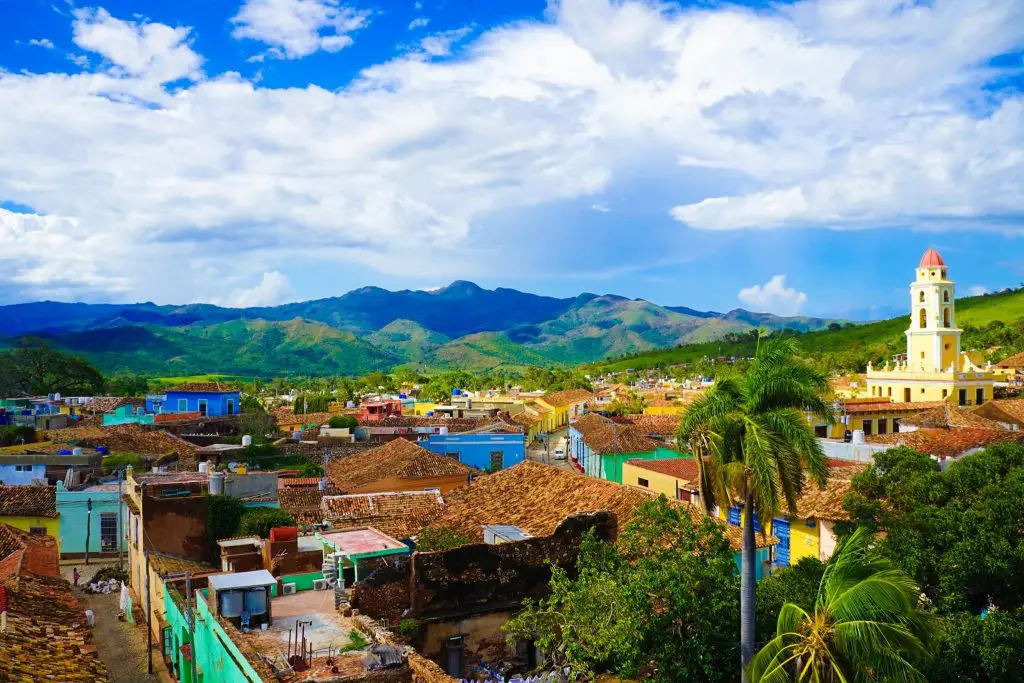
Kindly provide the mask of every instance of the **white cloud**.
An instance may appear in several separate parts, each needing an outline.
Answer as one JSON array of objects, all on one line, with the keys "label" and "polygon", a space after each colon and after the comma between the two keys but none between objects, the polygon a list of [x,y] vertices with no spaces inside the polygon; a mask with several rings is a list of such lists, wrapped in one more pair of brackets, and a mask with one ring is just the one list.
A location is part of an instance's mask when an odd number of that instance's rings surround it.
[{"label": "white cloud", "polygon": [[84,9],[74,10],[73,41],[81,48],[99,54],[113,65],[113,75],[136,77],[157,83],[164,83],[186,78],[194,80],[201,76],[202,58],[192,50],[189,41],[190,28],[174,28],[161,23],[127,21],[112,17],[105,9]]},{"label": "white cloud", "polygon": [[370,12],[342,4],[337,0],[245,0],[237,15],[231,20],[235,25],[232,35],[239,39],[252,39],[271,46],[270,55],[281,59],[294,59],[304,57],[319,51],[336,52],[352,44],[353,40],[350,34],[368,25]]},{"label": "white cloud", "polygon": [[39,39],[31,39],[28,41],[29,45],[40,47],[47,49],[52,49],[55,47],[53,42],[49,39],[45,38]]},{"label": "white cloud", "polygon": [[968,296],[980,296],[989,293],[990,291],[988,288],[982,285],[974,285],[967,288],[966,292]]},{"label": "white cloud", "polygon": [[600,203],[595,203],[590,206],[591,210],[601,213],[608,213],[612,211],[607,205]]},{"label": "white cloud", "polygon": [[[18,220],[18,243],[0,241],[0,285],[18,279],[20,291],[43,292],[47,273],[62,273],[68,290],[122,298],[178,301],[210,298],[210,282],[252,283],[257,274],[331,263],[438,281],[511,267],[509,243],[486,232],[488,223],[510,212],[568,200],[599,201],[617,175],[646,169],[652,150],[708,172],[698,187],[680,187],[676,219],[710,230],[776,226],[883,227],[953,221],[969,229],[992,217],[1024,214],[1024,95],[982,87],[994,76],[988,60],[1020,44],[1024,3],[1015,0],[904,2],[848,2],[809,0],[756,12],[732,5],[683,9],[630,0],[563,0],[552,5],[545,21],[523,21],[468,35],[437,34],[432,43],[365,70],[346,88],[269,88],[233,73],[204,73],[189,28],[113,17],[102,9],[75,11],[75,42],[107,62],[75,74],[0,70],[0,199],[31,207],[39,216]],[[263,40],[284,57],[335,48],[369,18],[341,3],[249,0],[236,17],[235,34]],[[465,40],[458,59],[445,59],[455,39]],[[1004,219],[1003,230],[1022,230]],[[555,222],[550,231],[572,229]]]},{"label": "white cloud", "polygon": [[472,27],[463,27],[461,28],[440,32],[427,36],[420,40],[419,47],[423,54],[432,57],[439,57],[451,54],[451,47],[462,40],[472,31]]},{"label": "white cloud", "polygon": [[786,316],[797,315],[806,303],[807,299],[806,293],[785,286],[786,280],[786,275],[775,275],[766,284],[742,288],[737,295],[742,302],[756,312],[768,312]]},{"label": "white cloud", "polygon": [[425,17],[417,17],[410,22],[408,26],[408,30],[413,30],[427,26],[429,23],[429,18]]},{"label": "white cloud", "polygon": [[211,302],[224,306],[240,308],[276,305],[285,302],[288,296],[292,292],[289,280],[285,275],[277,271],[263,272],[260,282],[250,288],[241,288],[233,290],[226,299],[212,298]]}]

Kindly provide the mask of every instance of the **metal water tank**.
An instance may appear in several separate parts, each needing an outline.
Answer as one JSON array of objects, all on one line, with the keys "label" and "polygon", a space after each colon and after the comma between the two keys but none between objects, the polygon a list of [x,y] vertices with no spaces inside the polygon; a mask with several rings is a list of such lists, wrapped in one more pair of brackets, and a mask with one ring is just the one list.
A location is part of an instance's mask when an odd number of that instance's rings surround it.
[{"label": "metal water tank", "polygon": [[240,591],[219,592],[220,604],[220,615],[226,618],[230,618],[239,617],[243,611],[244,597],[244,593]]},{"label": "metal water tank", "polygon": [[209,469],[209,462],[203,461],[198,463],[198,471],[201,473],[208,473]]},{"label": "metal water tank", "polygon": [[225,474],[219,471],[215,471],[210,475],[209,486],[209,493],[212,495],[223,495],[224,491]]}]

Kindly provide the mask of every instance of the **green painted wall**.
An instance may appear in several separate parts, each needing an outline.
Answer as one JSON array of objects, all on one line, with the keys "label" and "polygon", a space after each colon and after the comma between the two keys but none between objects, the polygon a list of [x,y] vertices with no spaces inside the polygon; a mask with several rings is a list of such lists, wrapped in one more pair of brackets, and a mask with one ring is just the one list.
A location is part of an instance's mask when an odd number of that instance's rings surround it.
[{"label": "green painted wall", "polygon": [[602,468],[603,478],[621,484],[623,483],[623,464],[633,459],[646,460],[651,460],[673,458],[678,458],[681,454],[674,450],[667,448],[659,448],[654,451],[647,452],[614,454],[602,455]]},{"label": "green painted wall", "polygon": [[282,584],[295,583],[297,591],[313,590],[313,581],[323,579],[322,571],[303,574],[282,576],[281,579]]},{"label": "green painted wall", "polygon": [[262,679],[230,639],[227,634],[210,612],[204,590],[198,595],[193,649],[197,667],[201,674],[199,680],[193,681],[190,666],[180,649],[183,644],[190,642],[189,630],[183,614],[165,586],[165,609],[170,632],[170,654],[176,666],[179,683],[261,683]]}]

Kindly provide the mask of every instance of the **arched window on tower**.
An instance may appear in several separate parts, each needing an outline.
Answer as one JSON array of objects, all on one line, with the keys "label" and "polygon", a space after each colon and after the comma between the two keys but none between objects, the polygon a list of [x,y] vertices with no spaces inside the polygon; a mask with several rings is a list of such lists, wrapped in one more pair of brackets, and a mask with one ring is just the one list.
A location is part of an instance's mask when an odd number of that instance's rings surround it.
[{"label": "arched window on tower", "polygon": [[919,327],[923,329],[927,327],[927,316],[926,309],[921,308],[919,312]]},{"label": "arched window on tower", "polygon": [[943,323],[944,327],[949,328],[950,326],[950,312],[949,308],[943,308]]},{"label": "arched window on tower", "polygon": [[925,300],[925,293],[923,290],[919,292],[919,302],[924,304]]},{"label": "arched window on tower", "polygon": [[943,295],[944,304],[945,303],[949,303],[950,299],[950,295],[948,290],[944,290]]}]

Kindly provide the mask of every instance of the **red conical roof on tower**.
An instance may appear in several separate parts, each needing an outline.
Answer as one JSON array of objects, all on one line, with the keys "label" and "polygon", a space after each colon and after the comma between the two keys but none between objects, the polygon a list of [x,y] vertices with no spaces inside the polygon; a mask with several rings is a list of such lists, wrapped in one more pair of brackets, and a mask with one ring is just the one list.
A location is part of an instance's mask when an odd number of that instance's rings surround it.
[{"label": "red conical roof on tower", "polygon": [[934,248],[930,248],[924,253],[918,266],[921,268],[937,266],[946,266],[940,254]]}]

